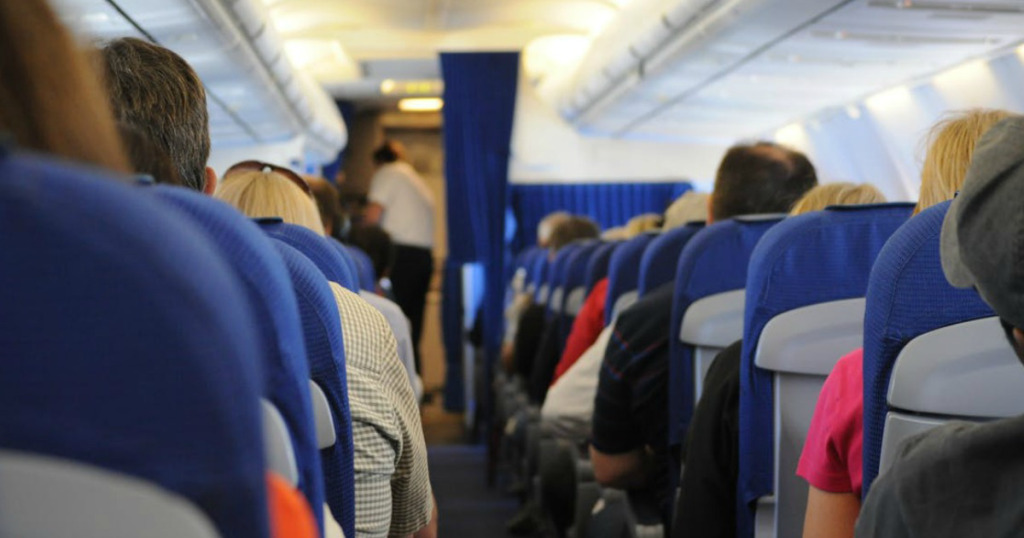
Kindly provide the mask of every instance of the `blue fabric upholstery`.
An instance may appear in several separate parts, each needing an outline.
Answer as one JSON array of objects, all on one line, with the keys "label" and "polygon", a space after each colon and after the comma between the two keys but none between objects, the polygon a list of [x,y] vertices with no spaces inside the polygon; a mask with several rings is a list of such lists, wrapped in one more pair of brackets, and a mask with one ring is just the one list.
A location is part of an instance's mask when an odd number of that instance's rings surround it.
[{"label": "blue fabric upholstery", "polygon": [[352,270],[352,266],[343,249],[332,246],[333,241],[304,227],[287,223],[275,218],[265,218],[256,220],[264,232],[273,238],[281,240],[300,252],[316,265],[329,281],[338,283],[350,291],[359,292],[358,279]]},{"label": "blue fabric upholstery", "polygon": [[612,242],[604,243],[596,249],[591,256],[586,269],[585,282],[586,292],[588,295],[597,283],[608,276],[609,263],[612,255],[618,246],[622,244],[621,240]]},{"label": "blue fabric upholstery", "polygon": [[669,331],[669,443],[674,446],[682,443],[688,428],[694,405],[693,348],[679,342],[679,331],[685,312],[693,302],[710,295],[745,288],[749,258],[757,242],[766,231],[780,221],[780,217],[766,220],[727,220],[710,225],[695,234],[683,249],[676,268],[675,287]]},{"label": "blue fabric upholstery", "polygon": [[946,202],[925,210],[910,220],[893,235],[880,253],[870,276],[866,297],[864,345],[864,390],[863,495],[867,494],[873,479],[877,476],[885,417],[888,410],[887,395],[890,376],[896,357],[907,342],[921,334],[953,324],[995,315],[974,290],[954,288],[947,283],[941,268],[939,254],[939,237],[942,221],[950,203]]},{"label": "blue fabric upholstery", "polygon": [[552,261],[551,266],[547,276],[547,284],[549,288],[549,296],[547,306],[547,311],[550,316],[552,309],[556,306],[560,309],[564,306],[565,292],[561,298],[561,304],[556,305],[552,302],[554,290],[560,287],[563,287],[567,276],[567,265],[571,256],[579,247],[579,243],[570,243],[559,250]]},{"label": "blue fabric upholstery", "polygon": [[519,248],[533,242],[539,222],[548,214],[555,211],[564,211],[589,217],[595,221],[604,229],[625,224],[630,218],[643,213],[663,213],[675,199],[693,188],[689,182],[639,182],[617,183],[602,182],[586,184],[546,184],[512,185],[510,189],[510,203],[517,225],[512,247]]},{"label": "blue fabric upholstery", "polygon": [[371,292],[376,291],[377,280],[377,276],[371,259],[368,254],[359,248],[349,245],[343,245],[351,258],[357,265],[357,271],[360,288]]},{"label": "blue fabric upholstery", "polygon": [[548,255],[549,250],[545,249],[534,257],[531,268],[529,282],[535,286],[534,293],[534,301],[537,302],[539,300],[541,288],[547,283],[548,279],[551,262]]},{"label": "blue fabric upholstery", "polygon": [[641,258],[647,246],[654,238],[655,234],[645,233],[623,242],[620,247],[616,248],[609,261],[608,276],[609,280],[608,287],[608,293],[605,306],[605,325],[610,323],[613,312],[615,301],[625,293],[636,290],[639,276]]},{"label": "blue fabric upholstery", "polygon": [[774,317],[791,310],[809,305],[864,296],[873,263],[886,241],[910,216],[914,204],[885,204],[835,207],[789,218],[767,231],[758,243],[751,256],[748,271],[742,354],[740,370],[738,522],[737,537],[753,537],[754,502],[773,491],[773,390],[771,373],[754,366],[755,353],[763,328]]},{"label": "blue fabric upholstery", "polygon": [[566,303],[570,293],[574,289],[585,285],[587,268],[593,254],[603,244],[598,240],[591,240],[580,243],[566,262],[566,273],[564,287],[562,318],[559,333],[560,344],[558,348],[563,349],[572,326],[575,316],[565,311]]},{"label": "blue fabric upholstery", "polygon": [[299,473],[298,487],[309,501],[320,529],[322,525],[324,491],[308,383],[310,374],[294,291],[287,271],[272,243],[253,222],[228,205],[188,189],[156,185],[149,191],[204,229],[234,270],[236,279],[241,282],[256,321],[257,343],[263,352],[264,396],[281,412],[290,433]]},{"label": "blue fabric upholstery", "polygon": [[686,225],[669,230],[655,237],[648,245],[641,258],[637,288],[638,294],[642,297],[648,292],[670,281],[674,278],[679,257],[685,245],[693,236],[696,232],[704,228],[704,223],[691,223]]},{"label": "blue fabric upholstery", "polygon": [[10,154],[0,148],[0,253],[0,320],[0,447],[77,461],[150,481],[191,501],[208,516],[222,537],[269,536],[259,398],[262,379],[259,337],[242,285],[205,232],[140,189],[117,182],[101,172],[31,156]]},{"label": "blue fabric upholstery", "polygon": [[344,353],[344,343],[339,314],[333,294],[323,273],[307,258],[281,238],[272,238],[277,251],[287,268],[297,300],[303,336],[305,341],[311,377],[324,392],[331,410],[337,441],[334,445],[320,451],[327,503],[346,536],[355,536],[354,450]]}]

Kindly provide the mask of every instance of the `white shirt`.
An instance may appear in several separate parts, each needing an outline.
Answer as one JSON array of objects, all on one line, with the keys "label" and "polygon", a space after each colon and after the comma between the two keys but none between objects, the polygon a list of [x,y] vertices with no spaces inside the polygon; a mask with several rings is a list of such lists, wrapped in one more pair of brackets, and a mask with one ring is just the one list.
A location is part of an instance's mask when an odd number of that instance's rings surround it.
[{"label": "white shirt", "polygon": [[391,327],[397,342],[398,350],[398,355],[406,370],[417,401],[421,400],[423,390],[421,378],[415,371],[415,362],[410,323],[398,305],[386,298],[366,290],[360,290],[360,296],[383,315]]},{"label": "white shirt", "polygon": [[590,436],[591,424],[601,367],[613,328],[610,324],[599,335],[595,341],[565,373],[549,388],[541,410],[541,427],[543,431],[551,433],[560,438],[573,439],[582,439]]},{"label": "white shirt", "polygon": [[405,162],[397,161],[381,166],[373,176],[368,196],[369,200],[383,206],[383,212],[380,223],[383,229],[389,233],[393,241],[398,244],[426,248],[431,248],[433,244],[434,224],[434,201],[432,193],[412,167]]}]

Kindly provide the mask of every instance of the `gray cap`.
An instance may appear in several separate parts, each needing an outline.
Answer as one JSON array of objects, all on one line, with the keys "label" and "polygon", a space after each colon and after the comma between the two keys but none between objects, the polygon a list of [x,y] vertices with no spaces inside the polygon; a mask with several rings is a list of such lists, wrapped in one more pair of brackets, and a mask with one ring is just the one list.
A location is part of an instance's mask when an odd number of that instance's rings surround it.
[{"label": "gray cap", "polygon": [[978,142],[965,181],[959,194],[953,201],[944,219],[941,232],[941,263],[946,278],[953,286],[963,288],[974,287],[997,314],[1019,328],[1024,328],[1024,117],[1012,117],[995,124]]}]

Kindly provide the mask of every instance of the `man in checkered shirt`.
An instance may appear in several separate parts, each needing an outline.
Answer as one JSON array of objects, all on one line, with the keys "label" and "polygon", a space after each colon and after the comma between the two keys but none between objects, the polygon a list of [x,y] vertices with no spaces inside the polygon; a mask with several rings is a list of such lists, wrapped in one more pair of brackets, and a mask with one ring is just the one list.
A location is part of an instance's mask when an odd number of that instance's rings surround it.
[{"label": "man in checkered shirt", "polygon": [[341,317],[355,454],[356,532],[358,538],[415,535],[419,538],[436,536],[436,510],[429,481],[426,451],[418,405],[406,372],[397,354],[397,344],[389,325],[381,313],[357,295],[332,282],[331,286]]}]

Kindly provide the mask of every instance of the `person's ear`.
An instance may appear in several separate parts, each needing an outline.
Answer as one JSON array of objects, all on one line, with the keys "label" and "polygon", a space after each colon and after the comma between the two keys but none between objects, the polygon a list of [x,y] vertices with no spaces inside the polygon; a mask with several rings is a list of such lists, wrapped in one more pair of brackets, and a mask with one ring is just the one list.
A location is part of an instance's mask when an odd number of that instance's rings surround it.
[{"label": "person's ear", "polygon": [[713,203],[713,199],[714,193],[712,192],[706,199],[706,203],[707,207],[706,209],[707,213],[706,224],[710,225],[714,223],[714,219],[712,211]]},{"label": "person's ear", "polygon": [[212,167],[207,166],[205,169],[206,178],[206,182],[205,186],[203,190],[204,194],[212,196],[216,189],[218,179],[216,173]]}]

